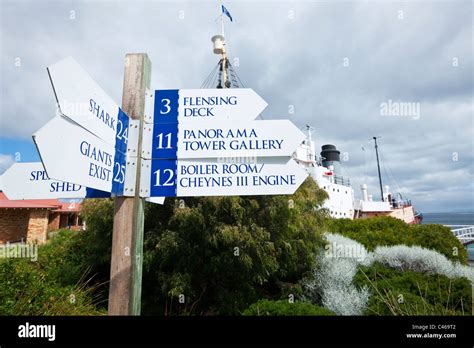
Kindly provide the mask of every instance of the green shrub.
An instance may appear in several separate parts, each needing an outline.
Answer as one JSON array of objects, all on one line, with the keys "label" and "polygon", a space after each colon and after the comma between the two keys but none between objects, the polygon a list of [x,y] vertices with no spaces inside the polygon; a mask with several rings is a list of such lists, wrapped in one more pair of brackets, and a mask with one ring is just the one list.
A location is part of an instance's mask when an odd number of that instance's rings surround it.
[{"label": "green shrub", "polygon": [[[281,285],[296,284],[311,268],[316,250],[324,245],[322,235],[325,213],[316,211],[327,195],[312,179],[308,179],[293,196],[217,197],[191,198],[184,200],[184,205],[179,200],[167,199],[163,206],[155,205],[147,207],[145,220],[146,232],[144,251],[144,263],[143,312],[149,314],[238,314],[251,303],[265,295],[279,296],[282,292]],[[183,305],[177,301],[180,294],[185,294],[187,302]]]},{"label": "green shrub", "polygon": [[103,276],[103,280],[108,280],[110,271],[110,261],[112,245],[112,239],[114,212],[114,201],[110,199],[101,198],[103,199],[87,199],[83,201],[82,206],[81,216],[86,223],[86,232],[83,236],[84,240],[84,244],[87,249],[87,254],[86,263],[91,267],[93,272]]},{"label": "green shrub", "polygon": [[274,301],[263,299],[253,304],[243,312],[243,315],[248,316],[322,316],[335,315],[333,312],[325,308],[317,306],[307,302],[297,302],[291,303],[285,300]]},{"label": "green shrub", "polygon": [[104,314],[104,311],[98,310],[95,305],[96,299],[94,293],[95,289],[83,283],[79,283],[76,285],[62,286],[57,282],[53,281],[47,271],[40,266],[39,263],[24,259],[2,259],[0,262],[0,294],[0,315],[97,315]]},{"label": "green shrub", "polygon": [[437,251],[441,253],[451,260],[467,264],[467,252],[463,245],[454,235],[448,227],[433,224],[425,225],[409,225],[402,221],[391,217],[376,217],[368,219],[358,219],[354,220],[342,219],[334,219],[329,222],[329,230],[334,233],[338,233],[355,240],[364,245],[369,251],[373,251],[377,246],[390,246],[400,244],[404,244],[410,246],[416,245]]},{"label": "green shrub", "polygon": [[444,255],[449,259],[453,261],[458,261],[466,265],[468,261],[468,256],[466,248],[462,244],[455,236],[449,228],[445,226],[437,224],[428,224],[426,225],[409,225],[409,232],[405,239],[404,244],[411,246],[412,245],[418,245],[429,249],[433,249]]},{"label": "green shrub", "polygon": [[[146,204],[145,209],[145,226],[142,301],[142,313],[147,314],[237,314],[264,294],[277,297],[290,289],[297,289],[299,280],[310,270],[314,260],[314,251],[325,245],[321,234],[327,213],[323,210],[314,211],[320,207],[327,196],[312,179],[308,179],[293,196],[220,197],[188,198],[183,208],[178,200],[168,198],[164,205]],[[84,313],[106,306],[108,289],[101,285],[109,280],[114,202],[110,199],[88,199],[83,202],[82,218],[86,221],[87,231],[60,231],[44,245],[40,247],[38,263],[30,264],[21,264],[16,271],[24,275],[8,285],[2,294],[9,304],[2,308],[3,313],[77,313],[63,301],[77,288],[93,292],[83,292],[85,305],[88,299],[97,306],[84,307]],[[15,268],[5,267],[2,280],[10,279]],[[34,303],[28,311],[22,307],[23,299],[28,303]],[[185,303],[181,304],[178,300],[179,295],[185,295]],[[93,278],[85,287],[76,285]],[[56,302],[60,308],[48,308]],[[47,298],[55,298],[53,302],[48,303]],[[15,292],[19,288],[24,290]]]},{"label": "green shrub", "polygon": [[38,258],[35,263],[27,259],[0,259],[0,314],[5,315],[96,315],[105,313],[105,308],[100,306],[107,294],[107,290],[96,277],[94,270],[96,246],[90,244],[92,237],[88,232],[80,231],[64,230],[57,231],[45,244],[38,246]]},{"label": "green shrub", "polygon": [[469,315],[471,311],[471,302],[472,290],[470,282],[466,278],[450,279],[443,275],[432,275],[409,271],[400,271],[385,267],[378,263],[368,267],[361,267],[353,280],[356,286],[368,286],[371,293],[368,306],[365,314],[372,315]]},{"label": "green shrub", "polygon": [[74,285],[83,277],[87,276],[87,272],[90,267],[86,262],[88,255],[88,247],[85,241],[84,232],[65,229],[58,231],[49,239],[47,243],[39,247],[38,258],[38,267],[44,270],[44,274],[49,280],[57,282],[61,285]]}]

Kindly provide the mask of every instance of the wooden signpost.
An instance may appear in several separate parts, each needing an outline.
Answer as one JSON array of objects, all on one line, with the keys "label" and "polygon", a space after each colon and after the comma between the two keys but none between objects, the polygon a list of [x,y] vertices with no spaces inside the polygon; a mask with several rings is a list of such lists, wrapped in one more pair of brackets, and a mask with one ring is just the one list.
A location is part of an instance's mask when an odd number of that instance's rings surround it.
[{"label": "wooden signpost", "polygon": [[[140,187],[140,180],[136,180],[135,197],[115,197],[112,249],[109,300],[109,305],[108,309],[109,315],[139,315],[141,308],[141,294],[143,251],[144,217],[144,199],[139,197]],[[138,143],[138,153],[141,153],[142,134],[145,100],[145,90],[150,86],[151,64],[147,54],[127,54],[125,61],[125,71],[122,100],[122,109],[130,118],[140,120]],[[140,178],[141,159],[138,155],[136,178]]]}]

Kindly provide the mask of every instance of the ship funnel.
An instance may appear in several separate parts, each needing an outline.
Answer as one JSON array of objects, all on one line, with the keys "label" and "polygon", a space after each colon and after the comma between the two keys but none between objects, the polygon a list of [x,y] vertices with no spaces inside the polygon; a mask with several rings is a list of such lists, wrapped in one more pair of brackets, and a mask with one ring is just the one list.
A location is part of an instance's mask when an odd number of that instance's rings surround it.
[{"label": "ship funnel", "polygon": [[362,198],[363,201],[366,201],[370,200],[368,198],[368,189],[366,184],[362,184],[361,186]]},{"label": "ship funnel", "polygon": [[341,175],[340,155],[340,151],[336,149],[336,146],[329,144],[322,146],[322,150],[320,154],[323,158],[322,161],[322,165],[327,168],[329,168],[329,166],[333,166],[334,170],[334,174],[339,175]]},{"label": "ship funnel", "polygon": [[225,38],[221,35],[216,35],[211,38],[214,46],[213,51],[216,54],[223,54],[225,51],[224,44],[225,46]]}]

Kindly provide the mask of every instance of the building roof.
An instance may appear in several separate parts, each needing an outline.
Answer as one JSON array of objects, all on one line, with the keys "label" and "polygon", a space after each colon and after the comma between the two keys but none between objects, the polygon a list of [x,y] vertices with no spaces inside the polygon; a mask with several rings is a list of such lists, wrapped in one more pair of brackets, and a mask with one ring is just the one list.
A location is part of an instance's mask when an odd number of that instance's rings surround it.
[{"label": "building roof", "polygon": [[76,203],[62,202],[57,199],[30,200],[9,200],[1,190],[0,193],[0,209],[4,208],[27,209],[48,209],[52,210],[56,212],[76,212],[80,211],[81,207],[81,203]]}]

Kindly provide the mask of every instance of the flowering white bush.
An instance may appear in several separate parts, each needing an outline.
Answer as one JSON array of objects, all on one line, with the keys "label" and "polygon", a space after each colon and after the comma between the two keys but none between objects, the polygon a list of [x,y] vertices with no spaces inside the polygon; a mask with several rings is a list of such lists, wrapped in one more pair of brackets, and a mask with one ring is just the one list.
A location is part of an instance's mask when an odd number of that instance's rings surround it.
[{"label": "flowering white bush", "polygon": [[324,306],[339,315],[361,315],[367,306],[370,294],[369,289],[365,287],[358,289],[352,285],[344,288],[336,289],[327,288],[323,296],[322,301]]},{"label": "flowering white bush", "polygon": [[360,263],[364,265],[370,265],[372,261],[372,256],[366,249],[363,245],[356,241],[338,234],[326,233],[325,236],[328,243],[325,248],[325,257],[331,258],[356,259],[357,263]]},{"label": "flowering white bush", "polygon": [[468,266],[463,265],[458,262],[454,263],[438,252],[417,246],[396,245],[389,247],[385,246],[377,247],[373,254],[373,260],[390,267],[402,270],[410,270],[418,272],[425,272],[433,274],[439,274],[444,275],[450,278],[466,277],[474,284],[474,269]]},{"label": "flowering white bush", "polygon": [[368,302],[369,294],[368,288],[357,289],[352,283],[353,278],[356,274],[358,265],[362,263],[370,262],[368,256],[367,250],[359,243],[349,238],[336,234],[328,234],[325,235],[329,243],[325,249],[325,251],[318,256],[317,261],[318,266],[313,270],[313,278],[304,284],[309,296],[314,300],[320,298],[323,306],[333,311],[339,315],[360,315],[366,307]]},{"label": "flowering white bush", "polygon": [[313,271],[312,278],[303,284],[311,301],[321,301],[323,306],[333,311],[339,315],[360,315],[366,308],[370,294],[367,286],[359,289],[354,286],[352,282],[359,265],[369,266],[376,261],[391,268],[436,274],[441,274],[451,278],[466,277],[474,284],[474,270],[468,266],[452,262],[443,255],[435,251],[417,246],[398,245],[394,246],[378,246],[374,252],[367,252],[363,245],[351,239],[338,234],[326,233],[325,236],[328,242],[326,248],[317,258],[317,266]]}]

